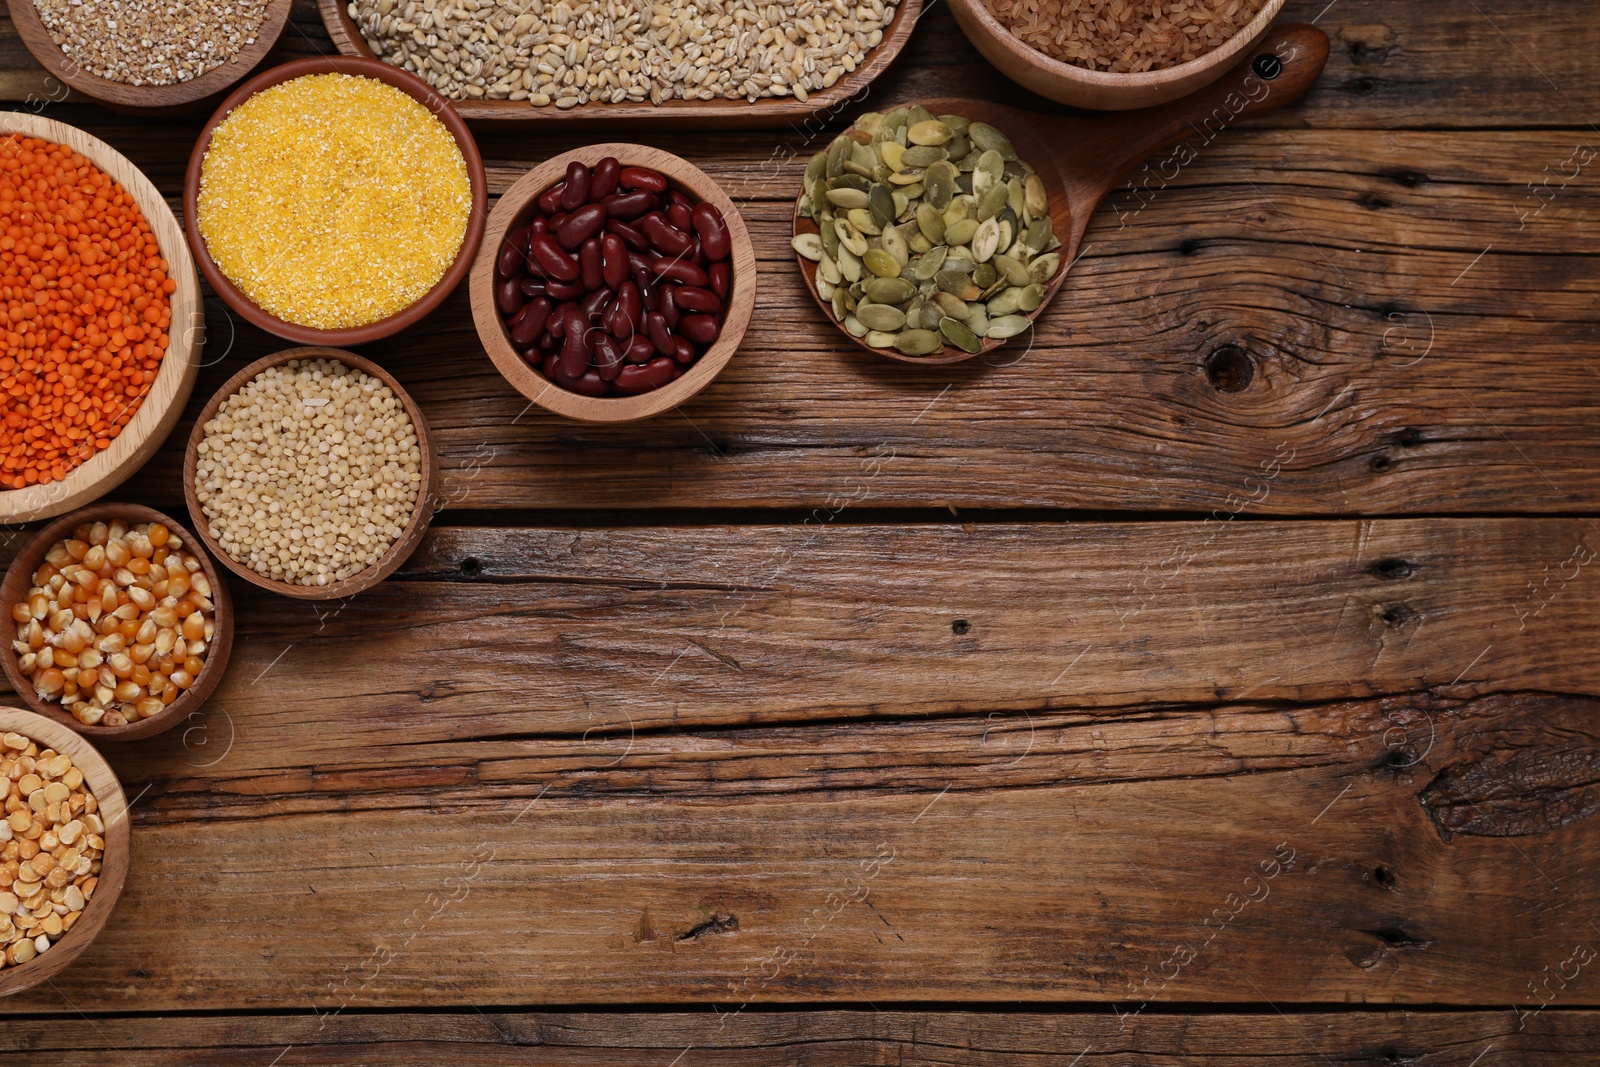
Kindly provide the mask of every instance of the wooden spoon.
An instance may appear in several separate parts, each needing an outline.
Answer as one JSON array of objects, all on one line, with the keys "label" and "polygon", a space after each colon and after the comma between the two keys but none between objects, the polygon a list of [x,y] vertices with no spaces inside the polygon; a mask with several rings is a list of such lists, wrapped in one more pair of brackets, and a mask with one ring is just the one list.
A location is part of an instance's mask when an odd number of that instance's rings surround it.
[{"label": "wooden spoon", "polygon": [[[1239,119],[1266,113],[1296,100],[1319,78],[1329,54],[1328,36],[1310,25],[1291,24],[1274,27],[1250,55],[1212,85],[1167,105],[1103,116],[1050,116],[977,100],[947,98],[919,101],[933,114],[954,114],[991,124],[1011,139],[1020,157],[1033,166],[1045,185],[1055,235],[1061,240],[1061,267],[1046,285],[1043,302],[1029,317],[1035,320],[1059,291],[1071,264],[1077,257],[1087,225],[1099,203],[1128,173],[1159,150],[1184,142],[1152,178],[1141,202],[1203,152],[1213,139]],[[949,344],[927,356],[906,356],[894,349],[874,348],[843,330],[842,322],[834,324],[864,350],[906,363],[952,364],[975,356]],[[804,279],[814,298],[832,321],[831,303],[817,294],[816,263],[796,254]],[[817,224],[795,213],[794,234],[817,233]],[[985,338],[979,353],[993,350],[1006,341]]]}]

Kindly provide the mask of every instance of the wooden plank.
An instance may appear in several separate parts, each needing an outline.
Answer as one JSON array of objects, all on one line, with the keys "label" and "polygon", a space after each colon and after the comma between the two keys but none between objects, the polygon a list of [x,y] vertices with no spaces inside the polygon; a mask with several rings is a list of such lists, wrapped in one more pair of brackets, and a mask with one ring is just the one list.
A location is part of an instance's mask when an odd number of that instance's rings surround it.
[{"label": "wooden plank", "polygon": [[[799,175],[800,160],[771,161],[771,150],[723,135],[698,141],[688,155],[741,196],[762,262],[761,315],[727,372],[681,411],[630,427],[585,428],[528,407],[483,357],[462,292],[406,338],[368,347],[417,396],[437,434],[451,508],[815,507],[843,496],[851,507],[1066,508],[1209,511],[1227,507],[1275,459],[1281,468],[1253,514],[1571,511],[1600,493],[1600,449],[1591,357],[1596,353],[1600,201],[1591,182],[1569,185],[1536,215],[1525,186],[1538,159],[1559,163],[1572,152],[1570,133],[1472,134],[1259,131],[1221,140],[1167,189],[1122,194],[1091,225],[1087,253],[1032,346],[1016,349],[1017,366],[921,370],[873,360],[830,332],[787,258],[787,193]],[[211,343],[194,408],[240,363],[282,346],[211,306]],[[170,191],[179,183],[181,124],[120,143]],[[170,448],[127,491],[141,499],[174,505],[184,423]],[[1207,358],[1231,343],[1250,352],[1251,379],[1241,392],[1208,371]],[[526,140],[485,138],[496,189],[520,173]]]},{"label": "wooden plank", "polygon": [[[1472,4],[1395,4],[1377,0],[1342,0],[1331,9],[1325,0],[1292,0],[1284,9],[1284,20],[1314,21],[1334,38],[1335,47],[1321,84],[1302,112],[1267,118],[1268,124],[1330,127],[1571,126],[1586,130],[1600,104],[1600,92],[1589,75],[1589,59],[1596,46],[1595,27],[1582,0],[1485,0]],[[1043,109],[1056,107],[1007,81],[970,46],[946,9],[935,5],[920,20],[902,63],[871,88],[871,99],[901,100],[952,95],[975,96]],[[0,99],[25,101],[30,93],[51,100],[41,72],[0,11]],[[296,0],[292,21],[270,62],[333,50],[312,0]],[[757,131],[754,144],[771,140]]]},{"label": "wooden plank", "polygon": [[[649,1001],[1117,1000],[1125,1011],[1182,1001],[1536,1004],[1541,981],[1589,937],[1600,889],[1582,875],[1600,851],[1596,669],[1583,653],[1599,637],[1588,520],[1411,521],[433,531],[405,576],[350,602],[316,606],[244,596],[231,672],[203,716],[147,743],[109,752],[134,802],[135,858],[121,910],[58,986],[9,1001],[4,1011],[58,1011],[62,995],[107,1010],[355,1008],[480,1005]],[[1572,985],[1560,1003],[1596,1003],[1586,986]],[[483,967],[483,933],[494,934],[494,967]]]},{"label": "wooden plank", "polygon": [[279,1067],[326,1064],[342,1067],[428,1067],[459,1059],[482,1065],[524,1065],[676,1064],[680,1067],[786,1067],[798,1063],[821,1067],[892,1063],[909,1067],[1104,1067],[1108,1065],[1254,1067],[1264,1060],[1285,1067],[1321,1067],[1328,1063],[1413,1063],[1436,1067],[1564,1067],[1591,1054],[1600,1035],[1600,1017],[1591,1012],[1553,1011],[1527,1018],[1521,1030],[1510,1012],[1392,1012],[1147,1015],[1120,1022],[1108,1013],[1070,1014],[881,1011],[743,1012],[722,1009],[689,1014],[501,1013],[342,1015],[323,1018],[260,1016],[217,1018],[99,1017],[89,1026],[78,1020],[9,1020],[13,1043],[29,1052],[0,1053],[0,1063],[34,1063],[40,1057],[69,1054],[98,1058],[110,1054],[128,1067],[183,1063],[188,1067],[276,1062]]}]

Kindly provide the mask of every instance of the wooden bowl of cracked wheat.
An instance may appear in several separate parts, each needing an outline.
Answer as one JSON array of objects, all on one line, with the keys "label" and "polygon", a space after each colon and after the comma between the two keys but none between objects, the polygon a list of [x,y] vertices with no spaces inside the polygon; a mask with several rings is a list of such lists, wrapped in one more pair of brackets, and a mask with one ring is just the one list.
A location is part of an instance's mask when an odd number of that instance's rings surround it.
[{"label": "wooden bowl of cracked wheat", "polygon": [[195,536],[164,513],[134,504],[102,503],[66,515],[42,529],[13,560],[0,587],[0,602],[15,628],[12,648],[0,654],[0,663],[17,694],[35,711],[97,740],[130,741],[150,737],[183,721],[219,684],[232,648],[233,612],[226,582]]},{"label": "wooden bowl of cracked wheat", "polygon": [[[199,107],[250,73],[267,55],[288,25],[293,0],[186,0],[180,4],[159,0],[8,0],[8,9],[19,38],[49,74],[67,86],[115,109],[158,113],[179,112]],[[66,95],[50,85],[44,99],[57,101]]]},{"label": "wooden bowl of cracked wheat", "polygon": [[6,812],[0,830],[0,996],[8,996],[47,981],[70,964],[104,928],[121,895],[129,863],[129,824],[126,798],[112,769],[88,741],[59,722],[19,709],[0,706],[0,789],[4,792]]},{"label": "wooden bowl of cracked wheat", "polygon": [[155,186],[119,152],[77,128],[37,116],[0,111],[0,314],[7,316],[0,353],[0,523],[24,522],[57,515],[95,500],[125,480],[158,449],[181,415],[198,373],[203,326],[198,277],[180,226]]},{"label": "wooden bowl of cracked wheat", "polygon": [[[951,0],[952,12],[963,31],[984,56],[1013,81],[1045,97],[1078,107],[1119,111],[1154,106],[1184,97],[1221,77],[1266,34],[1285,0],[1118,0],[1114,5],[1095,0]],[[1262,77],[1276,77],[1269,65]]]},{"label": "wooden bowl of cracked wheat", "polygon": [[341,598],[366,590],[394,572],[419,544],[435,509],[432,489],[438,478],[437,464],[422,411],[392,376],[372,362],[347,351],[317,346],[285,350],[246,366],[218,390],[198,416],[185,456],[184,477],[187,505],[202,541],[230,570],[257,586],[286,596],[316,600]]},{"label": "wooden bowl of cracked wheat", "polygon": [[184,191],[185,228],[200,270],[229,307],[263,330],[302,344],[357,345],[394,335],[423,319],[453,291],[469,271],[485,226],[487,194],[482,160],[469,129],[447,100],[414,75],[374,60],[327,57],[287,62],[250,79],[227,98],[202,130],[188,161]]}]

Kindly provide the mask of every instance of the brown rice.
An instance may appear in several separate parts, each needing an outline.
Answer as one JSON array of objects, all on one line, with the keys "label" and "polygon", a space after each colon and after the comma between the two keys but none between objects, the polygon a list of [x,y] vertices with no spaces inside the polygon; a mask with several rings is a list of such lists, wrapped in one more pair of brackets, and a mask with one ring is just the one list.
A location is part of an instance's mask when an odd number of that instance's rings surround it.
[{"label": "brown rice", "polygon": [[1056,59],[1088,69],[1122,73],[1135,73],[1164,69],[1199,57],[1228,41],[1259,13],[1265,0],[986,0],[993,14],[1016,38]]}]

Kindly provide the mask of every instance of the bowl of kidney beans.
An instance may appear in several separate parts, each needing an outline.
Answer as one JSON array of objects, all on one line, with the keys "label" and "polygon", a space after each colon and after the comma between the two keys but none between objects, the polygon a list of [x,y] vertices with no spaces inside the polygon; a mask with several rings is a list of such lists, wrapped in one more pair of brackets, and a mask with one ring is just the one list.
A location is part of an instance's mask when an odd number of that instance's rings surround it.
[{"label": "bowl of kidney beans", "polygon": [[471,279],[474,317],[479,334],[499,370],[526,397],[554,412],[586,421],[619,422],[648,417],[676,406],[705,386],[726,365],[748,325],[755,299],[755,255],[746,230],[732,202],[708,176],[682,159],[656,149],[630,144],[601,144],[556,156],[524,176],[501,198],[491,214]]}]

